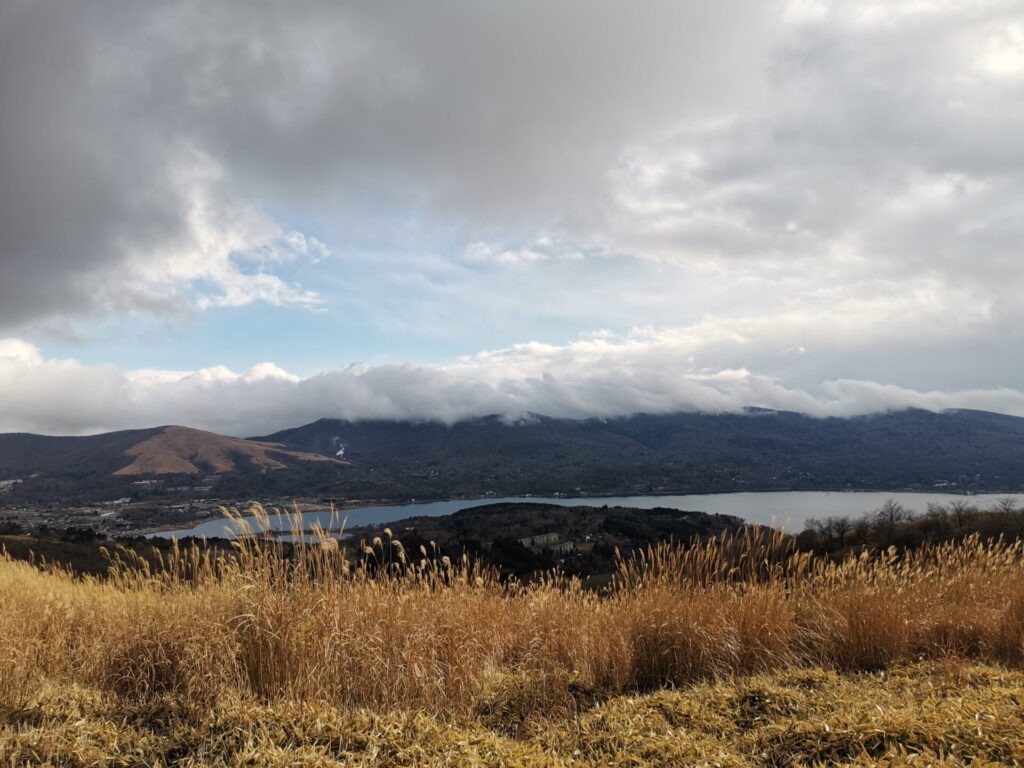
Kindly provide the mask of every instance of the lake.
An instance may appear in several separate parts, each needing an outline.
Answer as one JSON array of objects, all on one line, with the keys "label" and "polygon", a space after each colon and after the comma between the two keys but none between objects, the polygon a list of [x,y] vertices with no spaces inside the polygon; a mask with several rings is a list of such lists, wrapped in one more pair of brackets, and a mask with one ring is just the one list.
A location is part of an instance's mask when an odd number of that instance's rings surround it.
[{"label": "lake", "polygon": [[[807,519],[841,515],[857,516],[877,508],[889,499],[894,499],[910,509],[923,513],[929,503],[947,503],[959,499],[983,507],[991,506],[997,500],[1013,494],[982,494],[971,496],[935,493],[889,492],[784,492],[780,491],[682,495],[569,498],[514,497],[435,501],[399,505],[346,508],[338,513],[341,519],[347,518],[347,527],[387,524],[410,516],[443,516],[470,507],[488,503],[509,502],[551,503],[567,506],[623,506],[647,509],[661,507],[734,515],[750,522],[771,525],[793,532],[801,531]],[[171,538],[192,537],[231,537],[234,529],[223,519],[214,519],[197,525],[193,528],[161,532],[154,535]],[[308,530],[318,523],[327,528],[332,522],[331,511],[303,512],[303,526]],[[271,518],[271,530],[289,530],[290,522]]]}]

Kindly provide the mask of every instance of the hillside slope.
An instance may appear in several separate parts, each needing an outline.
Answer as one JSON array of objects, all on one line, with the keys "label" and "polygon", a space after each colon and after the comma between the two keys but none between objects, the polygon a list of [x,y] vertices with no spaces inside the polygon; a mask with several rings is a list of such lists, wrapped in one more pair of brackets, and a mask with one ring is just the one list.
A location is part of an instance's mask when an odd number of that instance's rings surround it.
[{"label": "hillside slope", "polygon": [[168,426],[150,429],[123,431],[83,437],[58,437],[27,434],[0,434],[0,477],[39,473],[54,474],[89,474],[137,477],[164,474],[197,474],[201,472],[232,472],[244,461],[261,470],[283,469],[290,460],[344,465],[338,458],[302,452],[280,445],[219,435],[206,431],[177,426]]},{"label": "hillside slope", "polygon": [[514,425],[498,417],[470,420],[449,426],[433,423],[323,420],[258,439],[332,456],[339,450],[354,464],[351,491],[384,495],[400,488],[415,496],[445,495],[476,490],[500,493],[604,492],[711,491],[754,489],[891,489],[902,488],[1009,491],[1024,488],[1024,419],[976,411],[931,412],[912,410],[846,419],[820,419],[792,413],[757,410],[733,414],[686,413],[575,421],[539,417]]},{"label": "hillside slope", "polygon": [[216,498],[291,497],[386,499],[477,497],[487,495],[612,494],[754,490],[905,489],[1019,493],[1024,487],[1024,418],[974,411],[931,412],[912,410],[846,419],[818,419],[794,413],[754,410],[742,413],[642,415],[613,419],[568,420],[536,417],[514,424],[497,415],[455,423],[320,420],[303,426],[248,440],[179,427],[126,431],[86,437],[51,437],[21,434],[0,435],[0,481],[22,480],[0,486],[6,500],[39,501],[119,498],[142,478],[180,478],[186,482],[166,482],[165,496],[191,482],[197,495],[210,495],[204,477],[216,477]]},{"label": "hillside slope", "polygon": [[206,496],[213,481],[222,497],[246,496],[256,491],[294,493],[326,478],[335,483],[348,467],[344,460],[266,442],[252,441],[176,426],[131,430],[84,437],[60,437],[25,434],[0,434],[0,482],[0,502],[20,503],[87,502],[144,494],[148,497]]},{"label": "hillside slope", "polygon": [[286,468],[285,459],[342,464],[346,464],[341,459],[292,450],[273,444],[217,435],[213,433],[180,427],[168,427],[160,433],[127,449],[124,454],[134,458],[133,462],[113,473],[119,476],[132,476],[166,474],[199,474],[203,468],[217,473],[234,471],[239,461],[245,460],[261,470],[277,470]]}]

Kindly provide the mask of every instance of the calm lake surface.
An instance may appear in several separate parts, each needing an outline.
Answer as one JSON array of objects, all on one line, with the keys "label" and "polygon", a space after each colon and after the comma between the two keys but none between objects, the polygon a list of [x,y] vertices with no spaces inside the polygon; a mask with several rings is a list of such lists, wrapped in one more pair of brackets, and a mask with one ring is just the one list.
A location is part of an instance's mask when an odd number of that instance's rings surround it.
[{"label": "calm lake surface", "polygon": [[[894,499],[910,509],[923,513],[930,502],[945,503],[959,499],[983,507],[990,506],[998,499],[1010,496],[1024,503],[1024,497],[1007,494],[982,494],[971,496],[935,493],[889,492],[750,492],[717,494],[572,498],[514,497],[438,501],[388,506],[357,507],[341,510],[333,520],[334,530],[342,519],[347,519],[346,527],[387,524],[410,516],[441,516],[486,503],[511,502],[551,503],[567,506],[622,506],[647,509],[658,507],[734,515],[751,522],[772,525],[793,532],[801,531],[807,518],[841,515],[857,516],[877,508],[889,499]],[[202,523],[192,528],[163,532],[154,535],[171,538],[188,536],[207,537],[233,537],[233,527],[224,520],[217,519]],[[303,513],[303,527],[308,530],[318,523],[327,529],[332,526],[332,513],[326,510]],[[271,518],[271,530],[288,530],[291,526],[287,520]]]}]

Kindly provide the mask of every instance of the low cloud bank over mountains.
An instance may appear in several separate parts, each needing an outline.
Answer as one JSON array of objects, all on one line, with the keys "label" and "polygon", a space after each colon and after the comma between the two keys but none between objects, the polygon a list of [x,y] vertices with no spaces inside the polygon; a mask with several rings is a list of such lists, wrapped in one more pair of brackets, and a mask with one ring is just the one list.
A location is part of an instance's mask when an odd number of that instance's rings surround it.
[{"label": "low cloud bank over mountains", "polygon": [[651,352],[644,343],[602,340],[581,342],[581,348],[529,345],[470,357],[445,365],[354,365],[301,378],[267,362],[239,374],[223,366],[195,371],[142,370],[126,371],[110,365],[86,365],[71,359],[50,359],[26,341],[0,340],[0,389],[5,395],[0,415],[0,431],[26,431],[53,434],[81,434],[174,423],[236,435],[261,434],[324,417],[354,419],[436,420],[448,423],[501,412],[516,420],[533,414],[577,418],[683,411],[729,412],[752,406],[798,411],[816,416],[847,416],[912,407],[929,409],[974,408],[1024,416],[1024,392],[1011,389],[923,391],[856,380],[829,380],[813,390],[790,386],[773,378],[741,369],[698,371],[665,366],[663,353]]}]

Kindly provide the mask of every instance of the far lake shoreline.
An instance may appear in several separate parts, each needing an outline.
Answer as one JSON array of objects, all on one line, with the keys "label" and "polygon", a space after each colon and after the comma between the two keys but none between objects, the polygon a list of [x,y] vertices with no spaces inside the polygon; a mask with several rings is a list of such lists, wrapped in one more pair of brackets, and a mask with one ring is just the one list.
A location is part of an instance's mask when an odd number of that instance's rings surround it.
[{"label": "far lake shoreline", "polygon": [[[808,519],[840,515],[858,516],[877,508],[890,498],[917,512],[924,512],[929,503],[948,503],[955,500],[968,500],[977,506],[986,507],[1005,497],[1024,498],[1024,492],[972,494],[912,491],[842,490],[838,491],[739,491],[672,494],[646,494],[623,496],[546,497],[540,496],[489,497],[348,506],[332,512],[328,509],[301,512],[303,528],[308,530],[318,523],[324,527],[347,520],[346,527],[382,526],[410,517],[433,517],[453,514],[463,509],[494,503],[533,503],[569,506],[618,506],[648,509],[659,507],[737,516],[750,523],[770,525],[792,532],[798,532]],[[204,520],[191,527],[153,532],[147,535],[163,538],[205,537],[210,538],[232,538],[233,533],[229,522],[222,518]],[[271,517],[271,531],[282,531],[290,528],[290,521]],[[252,522],[254,518],[246,515],[245,520]]]}]

